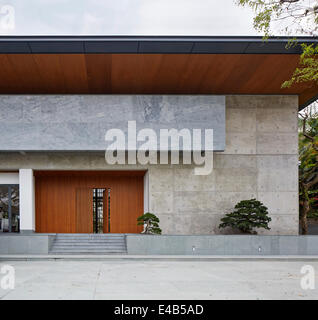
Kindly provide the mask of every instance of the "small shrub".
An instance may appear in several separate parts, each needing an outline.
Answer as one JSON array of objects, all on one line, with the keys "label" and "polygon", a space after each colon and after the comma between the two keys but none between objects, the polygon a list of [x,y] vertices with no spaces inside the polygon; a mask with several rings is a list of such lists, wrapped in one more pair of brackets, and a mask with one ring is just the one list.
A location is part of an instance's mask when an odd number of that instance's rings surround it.
[{"label": "small shrub", "polygon": [[269,230],[268,223],[272,220],[268,215],[268,209],[261,202],[254,199],[240,201],[235,207],[236,210],[230,213],[220,220],[223,222],[219,225],[219,229],[220,228],[230,227],[238,229],[244,233],[250,233],[257,234],[257,232],[252,230],[255,228],[263,228]]},{"label": "small shrub", "polygon": [[144,225],[144,229],[143,233],[146,234],[161,234],[162,231],[159,226],[159,222],[160,222],[159,218],[155,215],[151,213],[148,212],[137,218],[137,225]]}]

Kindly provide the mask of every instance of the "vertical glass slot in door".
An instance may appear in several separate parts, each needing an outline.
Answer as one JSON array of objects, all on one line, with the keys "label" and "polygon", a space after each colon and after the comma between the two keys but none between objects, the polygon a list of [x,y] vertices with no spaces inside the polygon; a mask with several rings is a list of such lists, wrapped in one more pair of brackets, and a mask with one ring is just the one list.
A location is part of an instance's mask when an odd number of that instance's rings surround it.
[{"label": "vertical glass slot in door", "polygon": [[96,233],[109,233],[110,231],[110,188],[95,188],[91,191],[93,191],[93,197],[92,201],[93,207],[93,232]]}]

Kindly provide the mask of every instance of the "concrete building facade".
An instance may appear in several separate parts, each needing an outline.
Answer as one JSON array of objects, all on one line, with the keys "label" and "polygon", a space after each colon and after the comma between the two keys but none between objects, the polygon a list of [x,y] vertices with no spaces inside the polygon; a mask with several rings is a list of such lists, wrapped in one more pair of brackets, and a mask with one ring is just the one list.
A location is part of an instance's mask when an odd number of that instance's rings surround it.
[{"label": "concrete building facade", "polygon": [[[299,45],[287,49],[288,38],[270,38],[265,44],[261,37],[116,37],[26,36],[26,37],[0,37],[0,253],[103,253],[160,254],[301,254],[317,254],[315,237],[298,237],[299,221],[298,178],[298,127],[297,112],[318,98],[318,84],[296,84],[290,88],[282,88],[282,83],[290,78],[298,63],[302,51]],[[258,199],[267,207],[271,218],[270,230],[257,230],[259,236],[235,235],[235,230],[219,229],[220,221],[240,200]],[[124,161],[117,163],[106,160],[105,153],[107,146],[105,134],[114,129],[120,129],[125,141],[114,154],[123,156]],[[150,211],[159,217],[163,236],[141,236],[144,227],[137,225],[137,217]],[[178,135],[184,128],[193,134],[199,131],[213,133],[213,143],[209,145],[209,139],[203,137],[199,150],[196,143],[189,144]],[[135,158],[135,162],[127,162],[144,141],[147,145],[147,154],[159,161],[147,163]],[[213,154],[213,169],[208,175],[196,174],[201,167],[195,160],[195,154],[206,159]],[[177,129],[179,152],[175,144],[161,144],[161,131]],[[304,37],[298,43],[317,44],[318,40]],[[137,130],[131,139],[129,125],[133,121]],[[169,158],[159,158],[164,150]],[[144,129],[151,129],[151,135],[145,135]]]},{"label": "concrete building facade", "polygon": [[[19,181],[20,189],[20,230],[27,232],[36,231],[35,197],[33,172],[40,170],[56,171],[117,170],[125,171],[144,170],[144,210],[157,214],[161,221],[161,227],[164,234],[208,234],[231,233],[231,230],[220,231],[218,227],[221,218],[233,209],[236,203],[242,200],[255,198],[263,202],[268,208],[272,220],[268,231],[258,230],[261,234],[284,235],[298,235],[298,143],[297,122],[298,96],[261,95],[257,96],[247,95],[228,95],[225,100],[225,114],[226,142],[224,151],[215,153],[213,159],[213,172],[208,175],[193,175],[195,164],[137,165],[108,165],[105,160],[105,153],[101,151],[44,151],[0,152],[0,179],[8,184],[15,176],[15,181]],[[32,128],[32,119],[36,119],[36,113],[50,109],[52,97],[38,96],[7,96],[1,99],[0,105],[3,111],[12,103],[15,107],[14,112],[3,114],[0,123],[8,125],[14,122],[14,127],[18,125],[16,114],[27,110],[16,102],[22,100],[26,106],[28,101],[37,101],[35,113],[27,112],[22,119],[26,119]],[[110,109],[108,96],[98,96],[99,101],[104,101],[105,110]],[[75,101],[72,97],[60,98],[64,109],[68,109],[66,103]],[[10,133],[2,127],[2,146]],[[124,96],[116,96],[116,100],[128,98]],[[67,115],[69,120],[78,115]],[[197,96],[191,96],[193,103]],[[2,105],[5,100],[6,106]]]}]

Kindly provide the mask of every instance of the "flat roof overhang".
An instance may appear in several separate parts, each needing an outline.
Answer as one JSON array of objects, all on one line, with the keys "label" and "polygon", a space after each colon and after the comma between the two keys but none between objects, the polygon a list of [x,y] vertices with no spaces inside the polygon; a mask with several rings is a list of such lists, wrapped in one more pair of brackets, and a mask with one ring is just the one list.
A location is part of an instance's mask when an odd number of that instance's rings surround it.
[{"label": "flat roof overhang", "polygon": [[[0,94],[222,94],[250,94],[254,95],[271,94],[294,94],[299,96],[299,105],[302,109],[318,97],[318,85],[314,83],[301,83],[286,89],[281,89],[281,84],[290,78],[299,61],[301,50],[300,44],[287,49],[288,38],[271,38],[264,42],[261,37],[230,37],[164,36],[7,36],[0,36]],[[318,39],[311,37],[300,37],[298,43],[318,44]]]}]

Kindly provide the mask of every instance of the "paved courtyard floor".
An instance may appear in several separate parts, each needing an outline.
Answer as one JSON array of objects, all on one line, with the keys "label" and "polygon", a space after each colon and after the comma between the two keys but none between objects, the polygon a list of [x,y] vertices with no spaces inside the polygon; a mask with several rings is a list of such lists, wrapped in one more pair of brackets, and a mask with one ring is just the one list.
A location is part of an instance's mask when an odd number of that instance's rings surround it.
[{"label": "paved courtyard floor", "polygon": [[[260,261],[153,261],[7,261],[0,261],[0,267],[6,264],[14,266],[16,278],[15,289],[11,290],[0,289],[0,299],[318,299],[318,262]],[[302,275],[300,271],[302,266],[311,264],[316,271],[315,281],[316,289],[312,290],[302,290],[300,283]],[[3,276],[0,272],[0,281]]]}]

